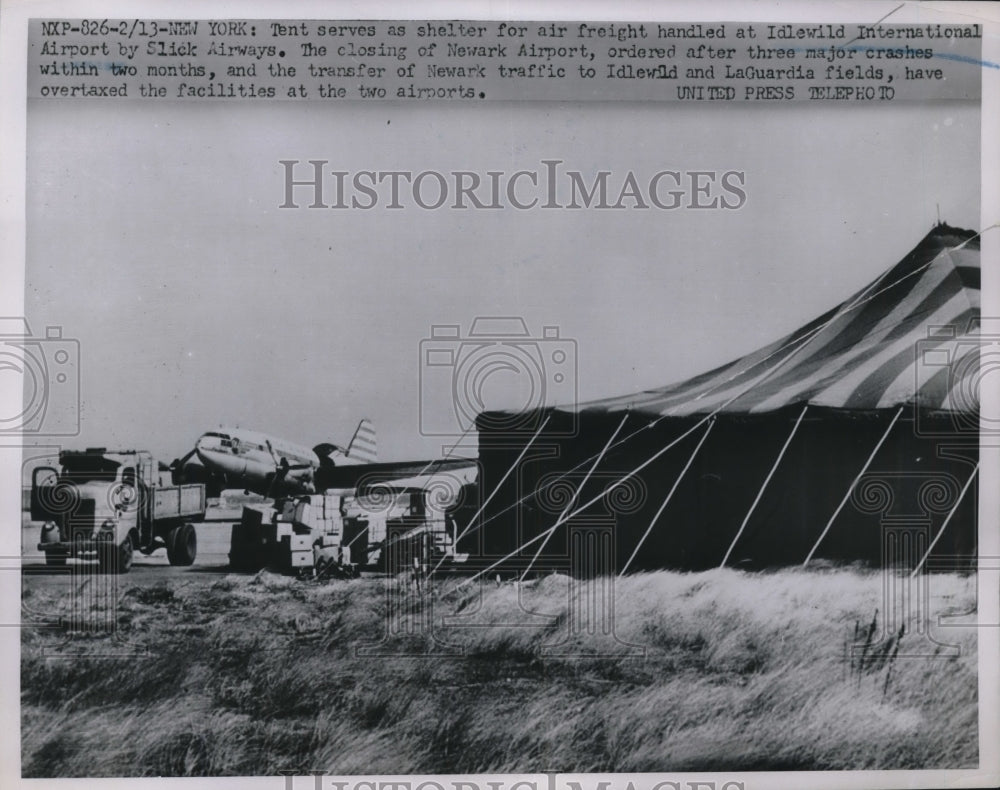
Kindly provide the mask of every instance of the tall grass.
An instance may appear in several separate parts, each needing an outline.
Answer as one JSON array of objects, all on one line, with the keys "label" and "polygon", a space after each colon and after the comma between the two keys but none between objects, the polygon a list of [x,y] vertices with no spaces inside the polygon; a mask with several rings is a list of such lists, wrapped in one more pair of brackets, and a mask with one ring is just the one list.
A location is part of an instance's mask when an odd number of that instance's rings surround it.
[{"label": "tall grass", "polygon": [[[749,574],[727,569],[695,574],[658,572],[617,579],[613,589],[614,634],[587,631],[578,613],[606,581],[585,584],[555,575],[522,585],[472,587],[452,580],[419,594],[402,580],[366,579],[313,584],[271,575],[197,579],[149,588],[126,586],[118,602],[119,633],[114,637],[37,627],[24,628],[22,651],[22,771],[25,776],[275,775],[281,769],[346,773],[753,770],[967,767],[978,764],[975,631],[971,628],[946,630],[960,652],[950,657],[909,622],[904,636],[866,632],[874,611],[883,606],[881,574],[850,569]],[[971,611],[975,604],[975,578],[941,575],[930,578],[931,616]],[[53,591],[29,589],[32,611],[60,612],[68,603]],[[845,651],[845,643],[868,640],[864,659]]]}]

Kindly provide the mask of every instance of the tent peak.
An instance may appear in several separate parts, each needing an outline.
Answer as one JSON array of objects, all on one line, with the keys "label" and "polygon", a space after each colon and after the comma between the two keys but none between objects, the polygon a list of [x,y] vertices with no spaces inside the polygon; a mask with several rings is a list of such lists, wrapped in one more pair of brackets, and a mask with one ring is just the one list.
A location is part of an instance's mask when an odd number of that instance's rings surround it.
[{"label": "tent peak", "polygon": [[979,248],[978,232],[949,225],[943,221],[935,224],[919,245],[918,249],[928,243],[934,243],[938,246],[950,246],[968,241],[971,247]]}]

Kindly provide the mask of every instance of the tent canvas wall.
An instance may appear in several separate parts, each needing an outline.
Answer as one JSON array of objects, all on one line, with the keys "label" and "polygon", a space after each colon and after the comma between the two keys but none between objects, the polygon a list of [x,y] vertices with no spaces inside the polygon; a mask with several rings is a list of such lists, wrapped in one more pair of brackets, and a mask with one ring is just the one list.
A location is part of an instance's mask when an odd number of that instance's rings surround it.
[{"label": "tent canvas wall", "polygon": [[978,465],[979,247],[975,233],[939,224],[906,257],[866,287],[814,321],[769,346],[702,375],[663,388],[588,403],[528,412],[486,412],[478,416],[482,493],[489,501],[461,549],[484,558],[507,558],[510,567],[525,566],[540,549],[539,569],[557,568],[572,560],[574,534],[610,532],[616,569],[705,568],[722,564],[756,567],[802,563],[807,558],[882,563],[888,546],[913,560],[933,546],[932,557],[957,557],[968,564],[975,550],[977,501],[974,473]]}]

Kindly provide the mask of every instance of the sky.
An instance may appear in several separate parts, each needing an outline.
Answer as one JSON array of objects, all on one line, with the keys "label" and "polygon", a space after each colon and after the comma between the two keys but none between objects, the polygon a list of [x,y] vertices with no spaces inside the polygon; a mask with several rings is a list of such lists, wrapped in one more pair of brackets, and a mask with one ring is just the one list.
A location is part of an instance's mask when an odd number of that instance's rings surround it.
[{"label": "sky", "polygon": [[[813,105],[743,107],[612,103],[358,104],[62,103],[33,100],[28,109],[26,312],[36,336],[53,324],[80,343],[81,431],[64,446],[140,447],[168,461],[188,451],[201,433],[225,423],[260,430],[310,446],[321,441],[347,442],[362,416],[376,423],[381,460],[436,457],[450,440],[427,432],[460,431],[449,394],[455,368],[424,366],[432,325],[459,325],[464,338],[476,316],[521,316],[535,341],[552,325],[570,356],[562,386],[548,383],[547,398],[586,400],[660,386],[689,377],[768,343],[838,303],[900,259],[930,230],[938,214],[952,225],[979,228],[979,111],[973,103],[894,104],[886,107]],[[496,210],[284,209],[283,160],[325,159],[330,170],[539,171],[543,159],[559,159],[591,181],[598,170],[609,170],[616,184],[631,170],[641,182],[660,170],[743,171],[747,203],[738,210]],[[485,406],[513,408],[533,402],[524,376],[499,369],[482,390]],[[526,354],[546,353],[556,341],[541,339]]]}]

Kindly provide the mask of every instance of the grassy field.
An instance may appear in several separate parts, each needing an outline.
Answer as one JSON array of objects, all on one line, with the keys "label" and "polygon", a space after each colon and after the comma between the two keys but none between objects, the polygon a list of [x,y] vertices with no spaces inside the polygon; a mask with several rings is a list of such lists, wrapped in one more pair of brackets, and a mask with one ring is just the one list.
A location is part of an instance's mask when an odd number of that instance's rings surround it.
[{"label": "grassy field", "polygon": [[[400,580],[367,579],[316,584],[272,575],[187,577],[151,587],[129,587],[127,576],[119,581],[115,636],[66,627],[72,601],[51,589],[25,587],[25,609],[64,619],[63,627],[23,629],[21,674],[23,776],[275,775],[279,770],[396,774],[537,771],[667,771],[972,767],[978,763],[975,629],[939,629],[961,652],[949,658],[910,623],[900,640],[867,639],[867,629],[883,602],[883,576],[855,568],[751,574],[728,570],[691,574],[657,572],[615,581],[614,634],[588,633],[579,613],[605,587],[554,576],[528,583],[461,587],[453,580],[420,591]],[[975,578],[938,574],[929,583],[932,616],[968,613],[975,606]],[[857,633],[865,655],[846,658]]]}]

